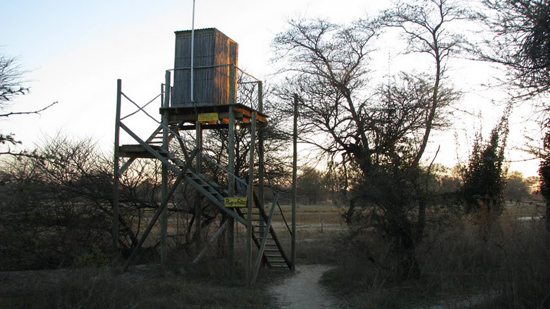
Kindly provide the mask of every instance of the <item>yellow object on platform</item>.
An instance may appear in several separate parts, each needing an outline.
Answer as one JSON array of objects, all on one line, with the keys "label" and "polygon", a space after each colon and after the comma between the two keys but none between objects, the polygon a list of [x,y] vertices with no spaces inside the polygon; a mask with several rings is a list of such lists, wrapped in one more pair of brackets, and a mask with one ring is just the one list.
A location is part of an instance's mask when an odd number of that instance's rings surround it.
[{"label": "yellow object on platform", "polygon": [[247,197],[227,197],[225,198],[224,199],[224,203],[225,207],[246,207],[247,205]]}]

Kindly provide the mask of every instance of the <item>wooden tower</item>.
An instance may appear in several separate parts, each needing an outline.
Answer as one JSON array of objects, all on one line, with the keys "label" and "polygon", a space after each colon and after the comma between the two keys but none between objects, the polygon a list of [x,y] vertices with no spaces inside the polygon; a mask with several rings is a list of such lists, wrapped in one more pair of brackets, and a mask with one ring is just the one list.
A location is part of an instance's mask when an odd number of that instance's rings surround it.
[{"label": "wooden tower", "polygon": [[[206,199],[228,218],[213,237],[227,229],[228,266],[232,274],[234,245],[235,224],[242,224],[246,229],[246,276],[248,284],[253,284],[262,264],[274,267],[291,267],[291,262],[283,250],[271,222],[276,203],[276,198],[267,212],[264,207],[263,194],[264,171],[262,127],[266,124],[268,116],[263,113],[262,92],[262,82],[254,78],[253,82],[257,90],[257,104],[251,106],[238,102],[237,88],[239,74],[247,74],[237,68],[238,44],[214,28],[176,32],[175,69],[166,71],[163,88],[158,126],[146,137],[141,137],[124,123],[125,117],[121,116],[121,106],[123,99],[122,82],[118,79],[115,135],[113,221],[113,248],[118,251],[119,217],[119,199],[120,177],[137,158],[150,158],[162,162],[162,200],[144,232],[140,236],[139,243],[124,264],[124,271],[129,267],[156,223],[160,218],[160,260],[163,265],[167,262],[167,204],[179,185],[185,182],[195,189],[195,193]],[[203,130],[227,130],[227,166],[219,166],[225,173],[227,188],[201,173],[202,160],[215,161],[202,152]],[[250,139],[249,179],[243,181],[235,175],[235,129],[237,125],[250,126]],[[196,137],[193,146],[182,140],[179,133],[185,130],[194,130]],[[127,134],[136,143],[120,145],[120,132]],[[247,189],[242,197],[236,191],[237,184],[244,185]],[[168,172],[178,176],[175,181],[169,182]],[[199,216],[201,212],[198,202],[194,212]],[[197,223],[196,228],[200,231],[201,225]],[[194,33],[194,42],[190,39]]]}]

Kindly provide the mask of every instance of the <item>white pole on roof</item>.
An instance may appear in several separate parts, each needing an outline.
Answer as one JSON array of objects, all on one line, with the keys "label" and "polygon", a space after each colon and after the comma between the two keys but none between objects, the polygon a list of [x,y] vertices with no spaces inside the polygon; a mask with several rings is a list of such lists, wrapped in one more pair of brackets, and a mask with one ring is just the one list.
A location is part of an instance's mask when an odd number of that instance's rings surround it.
[{"label": "white pole on roof", "polygon": [[190,100],[193,105],[194,101],[194,47],[195,17],[195,0],[193,0],[192,24],[191,37],[191,45],[190,74]]}]

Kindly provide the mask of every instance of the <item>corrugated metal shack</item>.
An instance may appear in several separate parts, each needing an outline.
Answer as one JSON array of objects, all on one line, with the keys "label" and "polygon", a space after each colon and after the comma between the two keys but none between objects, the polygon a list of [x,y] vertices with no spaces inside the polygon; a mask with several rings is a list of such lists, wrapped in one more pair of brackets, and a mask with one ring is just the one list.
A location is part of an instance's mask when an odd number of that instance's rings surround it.
[{"label": "corrugated metal shack", "polygon": [[[172,106],[177,107],[204,106],[226,104],[230,103],[230,87],[235,87],[232,93],[236,95],[236,73],[234,81],[230,81],[230,65],[238,65],[238,44],[215,28],[194,30],[194,37],[193,90],[193,103],[191,99],[191,42],[192,30],[175,31],[176,36],[174,76]],[[235,96],[232,101],[235,102]]]}]

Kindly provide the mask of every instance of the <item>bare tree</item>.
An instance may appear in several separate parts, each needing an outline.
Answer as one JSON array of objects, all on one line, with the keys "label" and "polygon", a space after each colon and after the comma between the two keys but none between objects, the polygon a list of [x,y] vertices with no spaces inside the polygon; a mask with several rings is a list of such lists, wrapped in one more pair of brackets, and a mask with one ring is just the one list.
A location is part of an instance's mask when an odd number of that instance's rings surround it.
[{"label": "bare tree", "polygon": [[6,102],[12,102],[15,96],[28,94],[29,88],[22,86],[21,80],[23,72],[20,65],[17,63],[17,59],[15,58],[6,57],[5,55],[0,55],[0,101],[4,106]]},{"label": "bare tree", "polygon": [[[347,158],[353,157],[365,171],[372,163],[370,155],[373,151],[367,136],[363,114],[367,103],[357,96],[365,89],[367,66],[371,50],[369,43],[377,34],[375,25],[364,22],[358,22],[349,27],[333,24],[323,20],[302,21],[289,21],[291,28],[275,37],[274,46],[279,58],[285,59],[288,63],[283,70],[295,74],[279,91],[279,95],[285,96],[286,101],[291,101],[292,93],[299,93],[301,97],[299,109],[303,119],[311,119],[301,124],[300,134],[302,141],[317,146],[333,160],[339,153],[346,153]],[[329,134],[316,139],[319,131]]]},{"label": "bare tree", "polygon": [[[427,105],[425,107],[427,112],[424,122],[422,138],[412,163],[411,167],[419,167],[420,161],[423,157],[432,131],[437,123],[436,117],[450,100],[443,98],[451,93],[442,86],[446,78],[447,64],[450,58],[466,50],[467,44],[464,35],[453,30],[456,24],[459,26],[465,22],[477,20],[480,16],[472,10],[460,5],[460,1],[444,0],[420,0],[404,1],[398,0],[393,2],[393,7],[383,12],[382,23],[387,26],[399,28],[408,42],[408,52],[428,55],[432,59],[431,78],[432,86]],[[417,241],[421,240],[424,232],[427,203],[425,199],[428,179],[423,182],[418,183],[416,190],[418,198],[418,217],[416,231],[416,237]],[[456,93],[455,93],[450,95],[455,97],[450,101],[457,101]],[[430,170],[429,166],[427,170],[429,176]]]},{"label": "bare tree", "polygon": [[[101,154],[95,143],[88,139],[75,141],[63,136],[57,136],[36,149],[36,156],[18,157],[7,156],[3,158],[0,179],[0,256],[2,269],[55,268],[61,266],[83,265],[108,263],[110,259],[110,243],[112,228],[112,190],[113,182],[111,158]],[[119,206],[120,206],[118,240],[122,256],[127,257],[138,244],[140,236],[151,213],[159,207],[161,194],[160,165],[157,160],[142,159],[133,163],[121,178]],[[187,229],[193,219],[192,204],[185,204],[185,192],[179,193],[170,204],[169,214],[183,235],[173,235],[172,250],[178,246],[186,249],[192,246],[194,241]],[[151,253],[144,259],[155,259],[157,242],[152,239],[142,251]]]},{"label": "bare tree", "polygon": [[[339,187],[348,207],[343,215],[349,221],[364,217],[366,210],[371,222],[390,236],[400,257],[398,275],[401,279],[418,278],[419,270],[415,254],[417,242],[422,239],[423,228],[414,228],[424,224],[422,212],[427,202],[427,184],[421,181],[429,176],[429,169],[420,165],[431,131],[445,125],[444,114],[447,106],[458,99],[459,93],[442,85],[443,62],[453,49],[449,46],[443,51],[438,47],[430,54],[436,54],[437,63],[436,74],[433,78],[422,74],[400,74],[389,83],[373,89],[368,82],[368,67],[374,39],[378,36],[382,24],[398,26],[403,24],[402,17],[407,15],[408,11],[399,8],[394,11],[386,11],[382,19],[372,21],[362,20],[347,26],[333,24],[323,20],[291,21],[289,30],[278,35],[274,42],[275,49],[288,63],[284,70],[291,76],[278,89],[282,98],[289,103],[291,93],[300,93],[301,141],[317,147],[327,160],[328,168],[341,174]],[[416,212],[419,224],[411,220]],[[442,38],[436,31],[434,40]]]},{"label": "bare tree", "polygon": [[529,96],[547,93],[550,89],[550,2],[546,0],[506,0],[502,1],[484,0],[483,2],[489,10],[484,16],[484,21],[494,36],[484,42],[487,48],[477,50],[483,60],[504,64],[509,70],[509,82],[522,92],[521,95]]},{"label": "bare tree", "polygon": [[[13,111],[9,110],[15,98],[20,95],[25,95],[29,93],[29,88],[24,86],[23,83],[22,77],[25,72],[22,69],[16,58],[10,57],[0,54],[0,112],[0,118],[7,118],[11,116],[34,114],[39,114],[57,103],[57,102],[52,103],[38,110],[32,111]],[[8,150],[0,152],[0,155],[29,156],[34,155],[24,151],[12,151],[9,145],[21,144],[21,141],[17,140],[14,133],[0,133],[0,144],[8,144]]]},{"label": "bare tree", "polygon": [[58,138],[37,150],[35,156],[19,157],[5,157],[2,162],[3,170],[3,180],[0,189],[1,198],[0,207],[0,226],[3,246],[1,253],[5,269],[39,268],[52,268],[77,264],[79,260],[95,254],[95,263],[104,258],[103,262],[107,261],[107,255],[103,254],[108,247],[108,236],[110,224],[109,216],[110,178],[105,160],[95,153],[93,144],[88,141],[73,143],[66,139]]},{"label": "bare tree", "polygon": [[[302,141],[316,145],[328,159],[328,167],[340,171],[342,192],[349,204],[344,214],[347,220],[364,217],[365,210],[370,209],[369,216],[381,230],[390,235],[394,241],[397,255],[401,257],[399,275],[402,279],[419,277],[419,270],[415,252],[417,244],[422,240],[426,223],[426,211],[430,197],[431,165],[423,166],[422,162],[432,131],[445,126],[445,114],[449,105],[458,100],[461,94],[444,85],[448,60],[466,47],[463,35],[451,31],[453,24],[473,20],[478,16],[450,1],[419,0],[415,1],[396,1],[391,9],[384,11],[379,19],[373,21],[361,20],[349,26],[336,25],[322,20],[290,22],[291,29],[276,36],[274,47],[289,62],[286,71],[294,74],[280,90],[282,94],[299,93],[302,97],[300,108]],[[393,27],[401,30],[408,42],[408,52],[427,54],[433,59],[429,74],[401,74],[378,88],[368,87],[369,57],[374,45],[372,40],[380,34],[383,27]]]},{"label": "bare tree", "polygon": [[429,55],[432,59],[432,77],[433,81],[432,92],[428,108],[429,112],[425,121],[424,136],[414,163],[418,164],[423,155],[428,142],[436,114],[440,106],[440,101],[441,86],[446,76],[447,64],[450,58],[465,50],[467,46],[465,36],[452,30],[455,24],[464,21],[473,21],[478,19],[479,15],[470,10],[458,5],[459,1],[447,0],[421,0],[403,1],[399,0],[394,2],[394,7],[385,11],[382,17],[383,24],[401,29],[408,43],[409,52]]}]

